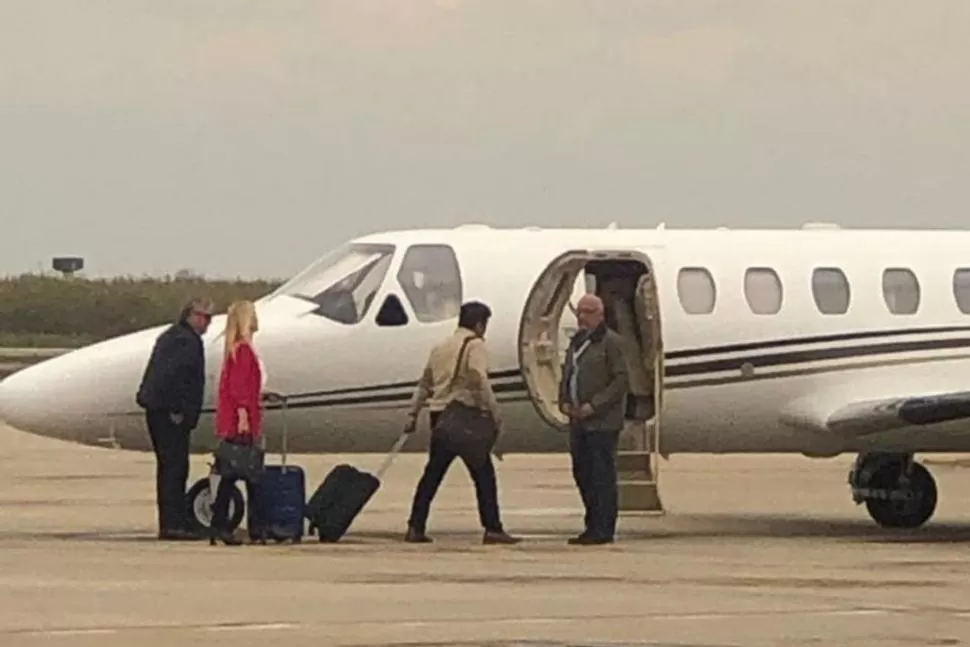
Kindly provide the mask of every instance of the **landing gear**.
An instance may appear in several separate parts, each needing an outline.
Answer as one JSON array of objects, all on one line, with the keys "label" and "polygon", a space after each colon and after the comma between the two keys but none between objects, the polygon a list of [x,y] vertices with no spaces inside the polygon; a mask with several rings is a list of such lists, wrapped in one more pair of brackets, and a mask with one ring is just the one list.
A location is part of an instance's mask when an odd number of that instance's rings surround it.
[{"label": "landing gear", "polygon": [[884,528],[918,528],[931,518],[937,505],[937,489],[933,477],[925,467],[914,462],[911,454],[881,453],[859,454],[849,475],[849,483],[852,489],[853,500],[858,504],[864,502],[871,518]]},{"label": "landing gear", "polygon": [[[190,488],[186,496],[186,503],[188,511],[188,518],[190,529],[198,534],[208,534],[212,517],[211,506],[214,500],[214,493],[210,493],[210,479],[206,477],[199,480]],[[243,496],[238,488],[233,488],[230,499],[228,515],[228,530],[232,533],[241,523],[246,510]]]}]

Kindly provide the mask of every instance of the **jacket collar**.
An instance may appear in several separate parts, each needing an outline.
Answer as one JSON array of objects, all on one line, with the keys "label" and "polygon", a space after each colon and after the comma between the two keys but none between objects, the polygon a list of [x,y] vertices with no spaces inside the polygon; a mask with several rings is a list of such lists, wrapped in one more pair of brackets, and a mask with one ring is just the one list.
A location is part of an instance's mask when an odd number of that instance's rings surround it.
[{"label": "jacket collar", "polygon": [[577,348],[588,339],[592,343],[597,343],[603,340],[606,334],[607,328],[605,321],[590,331],[581,330],[575,335],[573,337],[570,344],[573,349]]},{"label": "jacket collar", "polygon": [[458,327],[455,332],[455,336],[460,339],[471,338],[477,336],[475,332],[463,327]]},{"label": "jacket collar", "polygon": [[185,331],[193,335],[193,336],[201,338],[201,335],[185,321],[180,321],[176,323],[176,327],[182,328]]}]

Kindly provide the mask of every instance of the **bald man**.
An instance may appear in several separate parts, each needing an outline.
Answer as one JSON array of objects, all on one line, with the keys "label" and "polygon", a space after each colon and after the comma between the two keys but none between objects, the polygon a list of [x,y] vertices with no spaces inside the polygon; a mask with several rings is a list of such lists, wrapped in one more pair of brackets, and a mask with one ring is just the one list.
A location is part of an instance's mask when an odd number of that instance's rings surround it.
[{"label": "bald man", "polygon": [[607,327],[604,320],[604,305],[599,297],[588,293],[580,299],[577,308],[577,321],[579,329],[570,342],[563,367],[559,391],[560,410],[570,418],[570,450],[573,475],[586,511],[584,532],[569,540],[569,544],[582,545],[608,544],[614,541],[618,503],[616,453],[619,437],[624,424],[625,400],[628,390],[628,377],[619,336]]}]

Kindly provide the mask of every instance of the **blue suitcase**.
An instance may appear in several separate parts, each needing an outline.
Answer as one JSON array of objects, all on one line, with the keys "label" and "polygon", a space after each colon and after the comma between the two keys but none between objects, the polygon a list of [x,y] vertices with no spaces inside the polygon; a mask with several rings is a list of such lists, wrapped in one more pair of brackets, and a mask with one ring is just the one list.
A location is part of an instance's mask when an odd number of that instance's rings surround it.
[{"label": "blue suitcase", "polygon": [[[286,464],[287,456],[287,400],[282,398],[282,448],[280,465],[266,465],[259,486],[259,497],[256,503],[260,508],[265,524],[262,535],[251,538],[262,543],[267,539],[273,539],[279,542],[289,540],[299,544],[305,534],[304,523],[306,491],[304,470],[300,467]],[[265,450],[265,435],[261,443]]]},{"label": "blue suitcase", "polygon": [[304,534],[305,476],[301,467],[288,465],[265,466],[261,481],[257,504],[260,508],[265,525],[262,529],[265,534],[251,538],[263,542],[268,539],[279,541],[291,540],[299,544]]}]

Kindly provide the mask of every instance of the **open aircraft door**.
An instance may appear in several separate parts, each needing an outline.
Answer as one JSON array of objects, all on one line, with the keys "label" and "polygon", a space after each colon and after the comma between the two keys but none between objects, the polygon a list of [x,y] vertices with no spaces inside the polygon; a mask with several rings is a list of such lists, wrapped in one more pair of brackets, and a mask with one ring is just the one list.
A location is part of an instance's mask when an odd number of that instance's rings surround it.
[{"label": "open aircraft door", "polygon": [[662,403],[663,357],[662,329],[654,267],[660,248],[648,250],[571,250],[557,257],[541,273],[531,289],[524,306],[519,329],[519,362],[529,397],[542,419],[561,431],[568,431],[568,420],[559,408],[558,386],[561,374],[561,367],[569,337],[575,331],[574,304],[583,292],[597,293],[605,302],[608,323],[622,337],[630,378],[630,391],[627,408],[627,419],[644,422],[650,420],[656,428]]},{"label": "open aircraft door", "polygon": [[552,261],[542,272],[532,287],[524,305],[519,331],[519,363],[529,397],[541,418],[550,425],[563,431],[567,430],[568,419],[558,409],[558,385],[561,373],[561,363],[565,350],[562,338],[569,334],[563,328],[574,329],[574,322],[563,321],[567,305],[572,301],[577,283],[583,274],[590,253],[585,250],[575,250],[564,253]]}]

